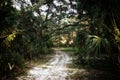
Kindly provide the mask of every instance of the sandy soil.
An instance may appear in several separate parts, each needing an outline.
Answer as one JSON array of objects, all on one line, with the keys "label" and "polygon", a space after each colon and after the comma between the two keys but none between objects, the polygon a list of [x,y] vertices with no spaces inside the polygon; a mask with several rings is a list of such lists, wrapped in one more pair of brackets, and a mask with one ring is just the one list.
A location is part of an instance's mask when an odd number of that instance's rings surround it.
[{"label": "sandy soil", "polygon": [[23,76],[18,79],[19,80],[67,80],[66,77],[68,76],[68,72],[69,72],[66,65],[70,63],[71,63],[71,59],[66,53],[59,50],[60,49],[55,49],[56,53],[56,55],[47,63],[45,65],[33,67],[33,68],[29,70],[28,75],[29,76]]}]

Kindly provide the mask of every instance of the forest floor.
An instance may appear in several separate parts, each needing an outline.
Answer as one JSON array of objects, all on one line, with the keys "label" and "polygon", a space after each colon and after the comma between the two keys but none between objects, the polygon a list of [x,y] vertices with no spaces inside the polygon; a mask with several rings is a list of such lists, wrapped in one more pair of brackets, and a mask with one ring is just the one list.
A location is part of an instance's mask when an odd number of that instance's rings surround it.
[{"label": "forest floor", "polygon": [[[30,70],[29,68],[28,75],[26,76],[22,76],[17,79],[20,80],[120,80],[119,74],[117,75],[116,76],[116,72],[102,70],[98,69],[94,69],[81,67],[81,68],[74,65],[74,62],[72,62],[73,54],[74,50],[71,49],[67,51],[64,51],[64,49],[55,49],[55,54],[51,56],[54,56],[44,64],[40,64],[40,65],[38,64],[34,65]],[[39,64],[39,61],[38,62]]]}]

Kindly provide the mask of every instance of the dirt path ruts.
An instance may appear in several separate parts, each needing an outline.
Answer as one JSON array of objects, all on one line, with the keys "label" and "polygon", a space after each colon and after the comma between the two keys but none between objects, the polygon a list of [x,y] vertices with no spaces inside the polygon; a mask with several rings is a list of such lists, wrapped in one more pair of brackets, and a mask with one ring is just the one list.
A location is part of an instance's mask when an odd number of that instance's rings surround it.
[{"label": "dirt path ruts", "polygon": [[[29,72],[27,77],[25,78],[24,76],[24,80],[62,80],[66,80],[66,78],[68,75],[68,71],[66,66],[69,62],[70,64],[70,58],[66,53],[59,50],[60,49],[55,49],[56,53],[56,55],[47,63],[45,65],[33,67]],[[23,80],[22,78],[18,80]]]}]

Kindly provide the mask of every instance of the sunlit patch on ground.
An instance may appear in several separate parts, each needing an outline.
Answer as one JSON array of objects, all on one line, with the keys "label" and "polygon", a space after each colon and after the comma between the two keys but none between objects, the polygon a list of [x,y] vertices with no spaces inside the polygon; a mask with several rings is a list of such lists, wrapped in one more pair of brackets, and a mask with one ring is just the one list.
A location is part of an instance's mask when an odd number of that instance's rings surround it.
[{"label": "sunlit patch on ground", "polygon": [[70,60],[72,59],[65,53],[59,50],[56,50],[56,55],[47,63],[45,65],[33,67],[33,68],[29,70],[28,74],[29,75],[25,77],[21,77],[17,80],[23,80],[21,79],[26,80],[67,80],[66,77],[67,77],[69,72],[67,68],[67,64],[71,62]]}]

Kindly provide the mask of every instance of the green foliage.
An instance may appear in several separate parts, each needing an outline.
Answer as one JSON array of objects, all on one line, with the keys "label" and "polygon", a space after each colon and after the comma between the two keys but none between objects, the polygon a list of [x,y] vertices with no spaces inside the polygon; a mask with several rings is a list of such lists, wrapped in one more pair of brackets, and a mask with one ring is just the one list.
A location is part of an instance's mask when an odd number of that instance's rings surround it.
[{"label": "green foliage", "polygon": [[92,51],[92,53],[97,55],[98,54],[106,53],[110,54],[111,50],[110,52],[110,45],[109,41],[105,38],[103,38],[93,35],[88,35],[85,43],[86,49],[88,53],[91,53]]},{"label": "green foliage", "polygon": [[[78,55],[77,57],[77,61],[80,62],[85,63],[93,58],[93,59],[96,58],[96,57],[101,59],[101,60],[106,57],[110,59],[112,63],[111,65],[117,65],[119,63],[118,60],[119,55],[120,51],[119,46],[119,27],[119,22],[120,18],[117,17],[120,16],[119,10],[120,12],[120,6],[118,2],[119,2],[118,0],[114,0],[106,1],[102,0],[98,1],[94,0],[81,0],[79,1],[78,2],[78,6],[77,8],[79,12],[78,11],[79,15],[78,17],[80,21],[81,20],[85,19],[86,22],[86,19],[89,23],[89,27],[88,25],[89,31],[90,33],[86,35],[85,36],[80,29],[81,32],[79,32],[77,33],[81,35],[77,35],[76,40],[77,40],[76,42],[77,44],[76,45],[78,49],[78,51],[76,55]],[[83,31],[86,31],[85,28]],[[94,62],[94,61],[95,60],[91,61]]]},{"label": "green foliage", "polygon": [[12,7],[12,3],[13,4],[11,0],[2,0],[0,3],[0,49],[1,47],[0,52],[0,67],[1,69],[0,74],[0,78],[1,80],[5,80],[9,79],[14,76],[17,76],[19,71],[19,73],[23,72],[24,63],[21,56],[17,51],[18,50],[12,50],[12,44],[18,34],[22,32],[14,26],[16,23],[16,16],[14,15],[17,15],[16,10]]},{"label": "green foliage", "polygon": [[[41,15],[37,16],[34,16],[33,12],[37,10],[36,9],[33,11],[33,8],[29,7],[24,7],[22,3],[21,10],[19,11],[13,8],[13,4],[11,0],[5,0],[0,2],[0,18],[1,16],[0,25],[1,26],[0,29],[0,65],[1,70],[0,73],[0,79],[2,80],[6,80],[17,76],[21,73],[24,72],[24,65],[25,67],[24,59],[31,59],[38,58],[44,53],[49,53],[51,46],[52,48],[52,43],[50,39],[50,38],[46,32],[47,28],[43,26],[49,25],[47,24],[45,25],[46,20],[43,19]],[[23,3],[25,4],[24,1]]]},{"label": "green foliage", "polygon": [[0,79],[5,78],[2,80],[6,79],[9,79],[13,77],[14,76],[18,76],[18,74],[23,73],[24,63],[22,59],[20,58],[22,58],[18,53],[10,51],[6,51],[6,53],[2,54],[0,54],[0,65],[1,71],[0,72],[1,76],[0,74]]},{"label": "green foliage", "polygon": [[[13,28],[8,29],[4,30],[1,34],[1,35],[0,39],[1,37],[2,39],[5,38],[2,43],[4,45],[2,46],[10,47],[12,42],[15,38],[17,35],[21,33],[21,30],[18,29],[13,27]],[[10,35],[10,33],[11,33],[11,34]]]},{"label": "green foliage", "polygon": [[[109,41],[105,38],[93,35],[89,35],[89,33],[85,31],[80,31],[79,33],[78,31],[76,38],[76,42],[77,52],[75,54],[76,58],[75,56],[75,63],[80,64],[86,66],[94,66],[95,68],[95,64],[97,66],[100,65],[99,66],[103,64],[105,66],[107,66],[111,64],[110,61],[111,50],[113,50],[110,48],[113,48],[109,45],[111,45]],[[105,61],[107,58],[108,64],[106,63],[107,62],[103,63],[104,59]],[[101,63],[100,64],[97,65],[97,63]],[[96,62],[97,61],[99,62]]]},{"label": "green foliage", "polygon": [[[66,45],[68,45],[70,40],[73,38],[73,34],[70,34],[70,32],[74,32],[74,30],[77,34],[76,39],[74,42],[76,43],[77,50],[77,54],[76,52],[78,62],[84,64],[88,64],[87,61],[94,56],[98,58],[96,55],[110,54],[110,57],[117,56],[113,58],[116,59],[120,56],[116,55],[120,52],[119,42],[120,44],[120,35],[119,26],[120,14],[119,12],[120,8],[119,3],[116,2],[119,0],[113,1],[115,0],[110,0],[108,4],[106,3],[109,1],[99,0],[101,1],[91,0],[77,0],[78,6],[78,11],[77,11],[79,15],[77,20],[74,13],[66,14],[64,7],[60,6],[58,6],[58,7],[53,4],[53,0],[38,0],[40,1],[35,0],[31,0],[32,6],[31,6],[23,0],[15,0],[19,2],[20,2],[21,8],[20,6],[20,10],[15,10],[17,9],[13,8],[13,4],[12,0],[2,0],[0,3],[0,49],[0,70],[1,68],[0,75],[0,79],[2,79],[6,80],[9,76],[16,75],[15,71],[16,72],[20,72],[24,71],[22,70],[24,66],[24,59],[28,59],[30,60],[36,58],[40,58],[41,54],[49,53],[50,49],[53,45],[52,37],[57,36],[55,38],[59,43],[60,39],[58,36],[59,35],[63,34],[67,34],[66,39],[67,40]],[[43,10],[39,10],[39,8],[44,1],[48,6],[48,10],[46,11],[47,15],[41,15],[42,11]],[[79,23],[81,19],[84,24],[84,20],[88,22],[89,25],[88,25],[84,27],[80,28]],[[57,11],[53,12],[51,11],[52,7],[56,9]],[[70,4],[72,8],[73,4],[72,6],[72,0],[70,0]],[[70,18],[69,21],[67,18],[68,17],[69,18],[71,15],[73,19]],[[64,17],[66,21],[67,19],[68,21],[69,22],[64,22]],[[75,26],[71,24],[75,22]],[[66,5],[66,1],[61,0],[65,3]],[[35,12],[37,15],[36,17],[34,14]],[[77,24],[75,20],[79,21],[78,22]],[[59,14],[56,13],[61,13]],[[87,28],[88,30],[85,29]]]}]

